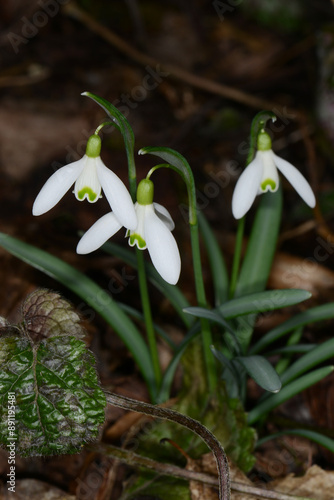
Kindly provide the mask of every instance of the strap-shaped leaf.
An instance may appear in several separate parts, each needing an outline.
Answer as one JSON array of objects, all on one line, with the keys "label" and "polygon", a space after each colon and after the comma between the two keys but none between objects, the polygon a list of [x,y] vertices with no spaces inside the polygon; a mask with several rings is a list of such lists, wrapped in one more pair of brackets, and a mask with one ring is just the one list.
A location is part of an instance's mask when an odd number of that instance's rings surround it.
[{"label": "strap-shaped leaf", "polygon": [[89,92],[85,92],[81,94],[92,99],[100,106],[104,109],[107,114],[112,120],[117,128],[121,133],[123,137],[124,142],[128,161],[131,196],[134,197],[136,193],[136,172],[134,160],[134,144],[135,140],[133,131],[129,123],[121,112],[113,105],[109,101]]},{"label": "strap-shaped leaf", "polygon": [[334,366],[326,366],[308,373],[293,381],[282,388],[280,392],[271,395],[254,407],[248,414],[248,424],[253,425],[254,423],[273,409],[304,390],[318,382],[334,371]]},{"label": "strap-shaped leaf", "polygon": [[[100,425],[104,422],[106,399],[100,387],[95,369],[95,360],[93,354],[87,350],[84,342],[72,336],[55,336],[34,344],[28,337],[9,337],[0,339],[0,437],[1,445],[6,448],[14,442],[16,453],[22,456],[65,454],[78,452],[84,444],[96,439]],[[15,425],[8,425],[8,407],[15,411]]]},{"label": "strap-shaped leaf", "polygon": [[218,306],[226,301],[228,297],[228,288],[229,280],[226,266],[223,255],[216,238],[203,213],[199,211],[198,214],[198,220],[199,226],[207,252],[212,273],[213,286],[214,286],[215,305]]},{"label": "strap-shaped leaf", "polygon": [[248,356],[242,357],[240,356],[236,358],[245,369],[249,375],[253,378],[255,382],[267,391],[271,392],[276,393],[280,390],[282,385],[279,377],[275,370],[266,358],[258,355]]},{"label": "strap-shaped leaf", "polygon": [[143,147],[137,154],[151,154],[159,157],[169,164],[169,166],[180,174],[186,185],[188,194],[189,204],[189,222],[192,226],[197,224],[196,201],[196,195],[195,184],[193,174],[190,166],[186,159],[179,153],[171,148],[163,147]]},{"label": "strap-shaped leaf", "polygon": [[329,303],[314,307],[309,309],[290,318],[271,330],[265,335],[250,349],[250,353],[253,354],[260,352],[280,338],[294,329],[307,324],[333,318],[334,316],[334,302]]},{"label": "strap-shaped leaf", "polygon": [[237,317],[245,314],[258,313],[275,310],[297,304],[305,300],[309,299],[312,295],[309,291],[300,289],[284,289],[280,290],[273,290],[248,294],[231,300],[223,304],[216,309],[222,316],[229,319]]}]

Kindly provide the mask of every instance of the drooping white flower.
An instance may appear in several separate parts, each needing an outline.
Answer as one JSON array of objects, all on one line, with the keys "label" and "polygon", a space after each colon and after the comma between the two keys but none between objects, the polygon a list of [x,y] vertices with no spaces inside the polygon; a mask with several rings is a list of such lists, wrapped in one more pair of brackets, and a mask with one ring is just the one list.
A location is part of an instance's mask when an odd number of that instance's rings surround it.
[{"label": "drooping white flower", "polygon": [[259,135],[258,140],[258,149],[253,160],[246,168],[239,178],[235,187],[232,199],[232,213],[236,219],[242,218],[248,211],[254,202],[256,195],[264,193],[268,191],[275,192],[279,186],[279,181],[278,170],[284,175],[304,201],[312,208],[315,206],[316,202],[314,194],[310,185],[301,173],[290,163],[276,155],[271,148],[271,141],[270,137],[266,132],[262,131]]},{"label": "drooping white flower", "polygon": [[[177,244],[171,232],[174,228],[174,223],[168,211],[162,206],[153,202],[153,197],[154,187],[152,181],[145,179],[139,183],[137,193],[137,200],[135,207],[138,222],[136,228],[127,231],[130,246],[136,245],[139,249],[143,250],[147,248],[154,266],[165,281],[171,284],[176,284],[179,278],[181,267],[181,260]],[[83,236],[79,242],[77,248],[77,253],[82,254],[90,253],[98,248],[117,232],[123,226],[118,220],[114,213],[108,213],[98,220]]]},{"label": "drooping white flower", "polygon": [[127,189],[121,180],[116,174],[106,167],[100,157],[101,145],[101,139],[97,134],[93,134],[88,140],[86,151],[85,155],[79,160],[65,166],[56,171],[47,181],[42,188],[35,200],[32,211],[34,216],[41,215],[48,211],[56,205],[70,188],[74,184],[74,194],[79,201],[86,199],[91,203],[96,202],[101,196],[102,189],[110,205],[118,220],[127,228],[135,228],[137,224],[137,220],[131,197]]}]

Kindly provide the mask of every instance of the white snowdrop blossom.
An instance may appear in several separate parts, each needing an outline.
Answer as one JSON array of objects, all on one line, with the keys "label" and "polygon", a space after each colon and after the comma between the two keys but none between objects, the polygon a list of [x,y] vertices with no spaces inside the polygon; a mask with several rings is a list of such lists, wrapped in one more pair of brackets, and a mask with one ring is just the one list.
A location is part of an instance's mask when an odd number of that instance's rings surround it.
[{"label": "white snowdrop blossom", "polygon": [[53,208],[61,199],[74,183],[74,194],[79,201],[86,199],[91,203],[96,202],[101,196],[102,189],[114,213],[119,221],[127,228],[131,229],[136,227],[137,223],[137,219],[130,194],[121,179],[113,172],[107,168],[100,157],[101,145],[101,139],[96,133],[88,139],[86,153],[82,158],[59,169],[49,178],[42,188],[35,200],[32,211],[35,216],[41,215]]},{"label": "white snowdrop blossom", "polygon": [[[137,217],[137,224],[136,228],[128,230],[126,236],[128,236],[130,246],[136,245],[139,249],[143,250],[147,248],[154,266],[163,279],[170,284],[176,284],[180,276],[181,264],[180,256],[177,244],[171,232],[174,228],[174,223],[168,211],[161,205],[153,202],[154,186],[151,180],[145,179],[139,183],[137,191],[137,201],[134,205]],[[122,226],[114,213],[108,213],[98,220],[83,236],[79,242],[77,248],[77,253],[82,254],[90,253],[98,248],[117,232]]]},{"label": "white snowdrop blossom", "polygon": [[258,135],[258,149],[252,162],[248,165],[239,178],[235,187],[232,199],[232,213],[236,219],[242,218],[248,211],[251,207],[257,195],[264,193],[268,191],[275,192],[279,186],[279,181],[278,170],[282,173],[291,184],[307,205],[313,208],[316,203],[315,197],[311,187],[302,174],[291,164],[274,153],[271,148],[271,142],[270,135],[263,131]]}]

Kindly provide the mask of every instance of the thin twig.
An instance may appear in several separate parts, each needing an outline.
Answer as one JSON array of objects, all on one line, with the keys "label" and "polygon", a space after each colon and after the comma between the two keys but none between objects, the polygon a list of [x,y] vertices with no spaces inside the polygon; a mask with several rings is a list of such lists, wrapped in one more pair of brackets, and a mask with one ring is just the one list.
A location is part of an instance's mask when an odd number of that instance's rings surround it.
[{"label": "thin twig", "polygon": [[230,500],[230,481],[228,461],[224,450],[215,436],[205,427],[199,422],[174,410],[159,406],[154,405],[111,393],[105,391],[106,398],[108,403],[114,406],[122,408],[127,410],[134,411],[166,420],[175,422],[189,429],[203,439],[214,455],[216,460],[218,472],[219,498],[222,500]]},{"label": "thin twig", "polygon": [[[234,88],[192,73],[176,65],[168,63],[164,63],[136,49],[108,28],[102,25],[72,1],[64,6],[63,10],[66,15],[73,17],[79,21],[92,31],[96,33],[124,54],[144,67],[159,67],[159,73],[180,80],[192,86],[216,95],[229,99],[256,109],[265,109],[274,110],[280,108],[280,104],[276,102],[251,95],[238,89]],[[300,110],[290,109],[289,110],[296,120],[304,118],[304,114]]]},{"label": "thin twig", "polygon": [[[131,451],[123,449],[110,445],[102,444],[94,447],[94,451],[116,458],[118,460],[131,466],[144,467],[163,475],[175,477],[189,481],[197,481],[214,487],[218,487],[218,479],[210,474],[188,470],[168,463],[162,463],[140,455],[136,454]],[[246,494],[264,499],[279,500],[305,500],[305,497],[293,496],[270,490],[266,490],[238,482],[232,481],[231,486],[232,491]],[[307,500],[313,500],[309,498]]]}]

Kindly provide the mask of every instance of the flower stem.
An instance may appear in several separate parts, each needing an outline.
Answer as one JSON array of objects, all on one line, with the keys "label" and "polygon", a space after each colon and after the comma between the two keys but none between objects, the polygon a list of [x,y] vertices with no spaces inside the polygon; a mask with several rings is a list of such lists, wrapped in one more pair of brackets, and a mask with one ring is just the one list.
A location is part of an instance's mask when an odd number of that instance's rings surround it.
[{"label": "flower stem", "polygon": [[244,232],[245,222],[245,217],[242,217],[239,221],[237,230],[235,246],[233,261],[232,268],[231,278],[230,282],[229,299],[232,299],[234,295],[236,287],[239,270],[241,258],[242,246]]},{"label": "flower stem", "polygon": [[[198,305],[205,308],[207,307],[203,278],[201,260],[200,254],[199,237],[198,225],[196,221],[196,224],[190,224],[190,231],[192,251],[195,286]],[[217,383],[216,367],[214,357],[211,351],[212,340],[212,336],[209,321],[205,318],[200,319],[201,324],[203,351],[207,374],[207,381],[210,392],[212,392],[216,389]]]},{"label": "flower stem", "polygon": [[144,256],[142,251],[136,248],[137,257],[138,275],[142,306],[145,321],[147,337],[148,342],[150,351],[153,368],[155,376],[155,380],[157,388],[157,393],[160,386],[162,377],[157,347],[157,345],[152,315],[151,308],[148,291],[146,273],[145,269]]}]

